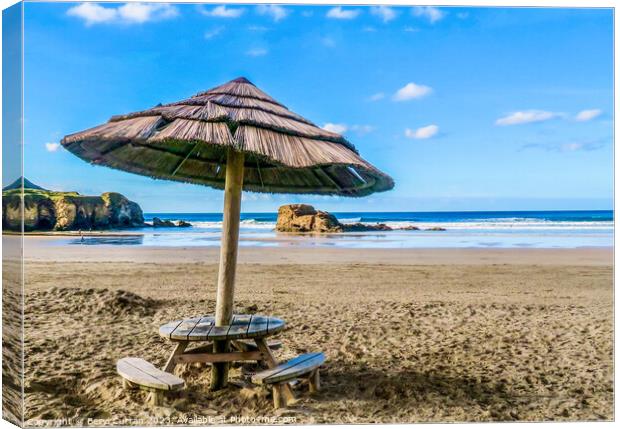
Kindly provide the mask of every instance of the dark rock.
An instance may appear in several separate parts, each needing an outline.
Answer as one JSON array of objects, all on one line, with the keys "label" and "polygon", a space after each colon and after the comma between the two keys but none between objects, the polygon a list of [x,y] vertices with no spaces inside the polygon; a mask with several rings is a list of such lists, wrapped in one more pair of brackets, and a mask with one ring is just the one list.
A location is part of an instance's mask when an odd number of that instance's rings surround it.
[{"label": "dark rock", "polygon": [[244,310],[245,313],[255,313],[257,310],[258,312],[258,306],[255,304],[251,304],[253,305],[246,306]]},{"label": "dark rock", "polygon": [[182,220],[178,220],[176,223],[176,226],[179,227],[191,227],[192,225],[192,224],[186,221]]},{"label": "dark rock", "polygon": [[344,231],[349,232],[356,232],[377,231],[392,231],[393,229],[385,224],[381,223],[377,224],[365,224],[360,222],[352,224],[343,224]]},{"label": "dark rock", "polygon": [[434,227],[426,229],[426,231],[446,231],[446,229],[441,227]]},{"label": "dark rock", "polygon": [[415,226],[409,225],[410,226],[406,226],[398,229],[402,230],[409,230],[416,231],[420,230],[420,228]]},{"label": "dark rock", "polygon": [[168,220],[162,220],[158,217],[154,217],[152,222],[152,226],[155,227],[174,227],[176,226],[172,221]]}]

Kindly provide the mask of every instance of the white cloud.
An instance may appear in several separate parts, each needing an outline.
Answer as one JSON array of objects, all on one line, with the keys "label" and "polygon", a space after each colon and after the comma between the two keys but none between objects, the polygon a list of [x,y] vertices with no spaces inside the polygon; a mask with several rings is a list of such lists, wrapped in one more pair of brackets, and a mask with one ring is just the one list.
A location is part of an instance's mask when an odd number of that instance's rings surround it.
[{"label": "white cloud", "polygon": [[405,137],[413,139],[426,139],[430,138],[434,136],[438,133],[439,129],[437,125],[432,124],[427,126],[416,129],[415,130],[407,128],[405,131]]},{"label": "white cloud", "polygon": [[76,17],[84,20],[85,24],[89,26],[94,24],[109,23],[125,23],[129,24],[134,23],[140,24],[150,21],[154,21],[172,18],[178,16],[178,11],[174,6],[163,3],[127,3],[118,7],[105,7],[95,3],[82,3],[67,10],[67,15]]},{"label": "white cloud", "polygon": [[209,10],[205,9],[201,4],[199,10],[203,15],[214,17],[223,18],[237,18],[241,16],[246,10],[242,8],[228,8],[224,5],[221,5]]},{"label": "white cloud", "polygon": [[438,8],[430,6],[419,6],[413,8],[413,15],[419,17],[425,18],[432,24],[439,21],[445,17],[445,13]]},{"label": "white cloud", "polygon": [[517,111],[496,120],[495,124],[502,126],[513,125],[537,122],[541,122],[553,119],[559,116],[559,114],[554,112],[539,110],[527,110],[525,111]]},{"label": "white cloud", "polygon": [[384,92],[379,92],[374,94],[369,97],[369,101],[378,101],[386,97]]},{"label": "white cloud", "polygon": [[330,9],[327,13],[326,16],[333,19],[341,19],[348,20],[356,18],[359,15],[360,11],[356,9],[344,9],[339,6]]},{"label": "white cloud", "polygon": [[49,142],[50,143],[45,143],[46,150],[49,152],[55,152],[59,149],[61,145],[59,143],[55,143]]},{"label": "white cloud", "polygon": [[224,27],[220,26],[221,27],[216,27],[210,30],[205,31],[204,36],[205,39],[209,40],[216,37],[222,33],[224,29]]},{"label": "white cloud", "polygon": [[377,29],[375,27],[369,26],[365,26],[362,30],[362,31],[372,33],[377,32]]},{"label": "white cloud", "polygon": [[393,96],[393,101],[405,101],[426,96],[432,92],[432,88],[428,86],[424,85],[419,85],[412,82],[407,84],[402,88],[399,89]]},{"label": "white cloud", "polygon": [[404,28],[405,33],[406,32],[419,32],[420,30],[419,28],[411,27],[412,26],[408,26]]},{"label": "white cloud", "polygon": [[178,12],[176,8],[168,4],[148,3],[150,4],[140,3],[127,3],[117,9],[120,17],[120,18],[128,22],[137,23],[142,23],[153,20],[158,20],[171,18],[177,16]]},{"label": "white cloud", "polygon": [[67,15],[82,18],[88,26],[93,24],[109,22],[117,18],[117,10],[113,8],[106,8],[94,3],[81,3],[81,4],[70,8],[67,12]]},{"label": "white cloud", "polygon": [[257,12],[261,15],[271,16],[274,21],[277,22],[285,18],[290,13],[287,9],[281,6],[277,5],[258,5],[256,8]]},{"label": "white cloud", "polygon": [[254,57],[265,56],[268,52],[268,50],[264,48],[252,48],[246,52],[246,56],[247,55]]},{"label": "white cloud", "polygon": [[376,127],[367,124],[357,125],[358,124],[350,126],[351,131],[355,132],[360,135],[365,135],[374,131]]},{"label": "white cloud", "polygon": [[349,129],[347,125],[345,124],[331,123],[327,123],[321,127],[325,130],[339,134],[343,134],[344,133]]},{"label": "white cloud", "polygon": [[387,6],[378,6],[376,7],[371,7],[371,14],[372,14],[381,18],[384,23],[386,23],[396,18],[396,12],[391,8]]},{"label": "white cloud", "polygon": [[601,115],[602,114],[602,110],[598,109],[590,109],[588,110],[583,110],[578,113],[575,118],[576,121],[583,122],[591,120]]}]

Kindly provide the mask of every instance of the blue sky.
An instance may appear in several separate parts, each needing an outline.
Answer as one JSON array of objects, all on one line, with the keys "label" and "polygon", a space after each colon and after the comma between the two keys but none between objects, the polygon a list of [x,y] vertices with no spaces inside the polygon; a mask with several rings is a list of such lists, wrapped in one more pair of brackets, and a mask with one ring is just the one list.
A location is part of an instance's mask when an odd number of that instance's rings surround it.
[{"label": "blue sky", "polygon": [[535,209],[611,209],[613,194],[613,15],[610,9],[553,9],[290,6],[39,3],[25,3],[25,177],[45,187],[91,194],[117,190],[137,202],[148,212],[219,212],[222,205],[222,192],[199,186],[161,181],[87,164],[57,145],[64,135],[102,123],[111,116],[181,99],[243,75],[292,110],[325,127],[342,132],[357,146],[363,157],[396,179],[395,190],[360,199],[244,193],[242,211],[274,211],[281,203],[304,202],[333,211],[522,210]]}]

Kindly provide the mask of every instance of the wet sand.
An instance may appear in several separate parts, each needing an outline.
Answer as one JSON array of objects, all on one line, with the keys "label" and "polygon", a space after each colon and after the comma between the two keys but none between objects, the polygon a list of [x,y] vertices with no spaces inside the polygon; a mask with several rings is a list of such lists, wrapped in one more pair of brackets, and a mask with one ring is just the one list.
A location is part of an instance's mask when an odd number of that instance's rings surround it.
[{"label": "wet sand", "polygon": [[[178,365],[176,373],[187,380],[187,389],[170,397],[164,407],[151,408],[144,405],[144,392],[123,390],[115,373],[115,361],[124,356],[140,356],[162,367],[173,346],[157,335],[158,326],[171,320],[214,312],[217,248],[161,248],[86,246],[49,247],[45,237],[26,237],[26,260],[26,420],[33,424],[65,418],[64,424],[78,424],[89,417],[104,425],[118,423],[120,419],[143,419],[124,423],[204,424],[209,423],[264,423],[272,417],[303,423],[336,423],[552,420],[613,420],[613,298],[611,249],[520,250],[478,249],[355,250],[351,249],[241,248],[235,311],[279,316],[288,322],[288,328],[278,336],[284,347],[276,353],[281,360],[308,351],[325,351],[328,360],[321,371],[323,390],[313,396],[300,390],[300,400],[288,410],[273,412],[269,391],[257,386],[233,387],[220,392],[208,392],[209,368],[196,365]],[[242,368],[232,368],[231,377],[243,385]]]}]

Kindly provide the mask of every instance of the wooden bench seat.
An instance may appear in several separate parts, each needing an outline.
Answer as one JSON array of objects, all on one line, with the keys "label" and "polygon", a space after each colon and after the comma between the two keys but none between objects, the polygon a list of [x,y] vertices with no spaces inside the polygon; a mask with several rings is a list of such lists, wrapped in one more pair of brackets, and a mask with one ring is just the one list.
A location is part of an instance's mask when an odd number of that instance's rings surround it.
[{"label": "wooden bench seat", "polygon": [[174,375],[159,369],[149,362],[143,359],[134,357],[127,357],[120,359],[117,363],[117,372],[123,379],[123,386],[127,388],[133,387],[137,387],[150,392],[150,401],[152,405],[162,405],[163,401],[163,393],[167,391],[174,391],[182,389],[185,384],[184,380]]},{"label": "wooden bench seat", "polygon": [[269,385],[273,385],[273,390],[274,408],[281,408],[281,392],[280,385],[296,379],[308,377],[309,391],[314,392],[320,390],[319,366],[325,362],[325,354],[318,352],[316,353],[310,353],[301,355],[267,370],[259,372],[252,377],[252,382],[256,384]]}]

